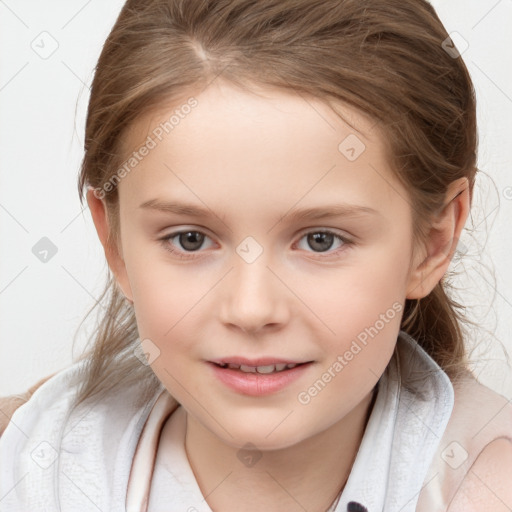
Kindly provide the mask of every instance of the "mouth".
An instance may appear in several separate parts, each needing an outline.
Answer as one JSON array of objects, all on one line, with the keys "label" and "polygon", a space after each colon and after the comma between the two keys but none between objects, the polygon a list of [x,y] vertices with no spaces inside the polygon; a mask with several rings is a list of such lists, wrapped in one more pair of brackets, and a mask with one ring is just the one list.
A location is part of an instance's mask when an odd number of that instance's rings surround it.
[{"label": "mouth", "polygon": [[302,366],[311,363],[312,361],[300,363],[280,363],[260,365],[252,365],[231,363],[219,362],[213,362],[213,364],[220,368],[226,369],[237,370],[243,373],[247,373],[270,374],[276,373],[285,372],[299,366]]},{"label": "mouth", "polygon": [[294,382],[304,376],[314,361],[303,362],[280,360],[273,358],[261,358],[253,361],[242,358],[235,357],[227,359],[208,362],[213,371],[213,375],[225,386],[238,394],[256,397],[266,396],[283,391]]}]

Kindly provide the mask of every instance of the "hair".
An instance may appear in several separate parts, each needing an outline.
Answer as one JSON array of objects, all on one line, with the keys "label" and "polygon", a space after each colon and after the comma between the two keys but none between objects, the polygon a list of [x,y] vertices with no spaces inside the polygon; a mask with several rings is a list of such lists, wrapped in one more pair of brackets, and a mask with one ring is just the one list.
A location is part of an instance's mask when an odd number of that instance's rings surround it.
[{"label": "hair", "polygon": [[[176,104],[219,77],[245,90],[255,86],[278,87],[291,93],[319,98],[336,111],[336,106],[344,102],[376,121],[385,138],[386,157],[394,174],[407,190],[413,218],[413,242],[425,242],[432,220],[447,201],[447,187],[457,179],[467,177],[472,201],[476,167],[477,132],[475,94],[470,75],[460,55],[445,51],[449,36],[434,9],[426,0],[127,0],[104,45],[95,70],[86,119],[85,148],[78,185],[82,205],[85,186],[103,191],[110,227],[107,245],[115,249],[119,241],[119,200],[117,188],[108,186],[127,158],[122,149],[123,133],[140,116],[165,105]],[[127,301],[108,268],[108,278],[100,301],[109,297],[102,318],[97,322],[92,348],[81,356],[85,361],[77,403],[97,394],[103,395],[116,386],[137,384],[147,398],[163,385],[150,368],[133,355],[140,344],[133,305]],[[467,364],[462,324],[468,321],[449,293],[446,276],[422,299],[406,299],[400,328],[413,337],[453,380]]]}]

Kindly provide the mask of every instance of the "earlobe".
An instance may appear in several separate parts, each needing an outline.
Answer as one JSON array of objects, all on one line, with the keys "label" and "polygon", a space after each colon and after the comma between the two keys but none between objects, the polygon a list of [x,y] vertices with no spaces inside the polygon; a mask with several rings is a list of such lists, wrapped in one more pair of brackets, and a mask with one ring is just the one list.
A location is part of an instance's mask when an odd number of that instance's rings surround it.
[{"label": "earlobe", "polygon": [[125,263],[116,244],[111,243],[109,240],[110,229],[105,201],[97,196],[94,188],[89,187],[86,195],[88,204],[98,236],[103,247],[109,268],[111,269],[122,292],[129,302],[133,303],[132,293],[127,274]]},{"label": "earlobe", "polygon": [[471,197],[467,178],[462,178],[451,183],[446,195],[447,200],[442,210],[432,223],[426,246],[427,256],[421,261],[416,263],[410,275],[407,291],[406,298],[411,299],[420,299],[428,295],[445,275],[457,246],[459,238],[469,213]]}]

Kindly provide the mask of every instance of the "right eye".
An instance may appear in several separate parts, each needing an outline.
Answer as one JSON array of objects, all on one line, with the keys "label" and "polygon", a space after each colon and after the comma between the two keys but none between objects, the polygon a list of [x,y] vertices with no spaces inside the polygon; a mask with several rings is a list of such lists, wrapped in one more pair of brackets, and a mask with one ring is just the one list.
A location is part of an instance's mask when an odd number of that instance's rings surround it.
[{"label": "right eye", "polygon": [[[198,257],[190,254],[191,253],[198,252],[207,236],[198,230],[182,230],[173,232],[159,239],[166,250],[175,255],[181,259],[192,259]],[[180,244],[183,249],[176,249],[176,244]],[[178,242],[171,243],[175,238]]]}]

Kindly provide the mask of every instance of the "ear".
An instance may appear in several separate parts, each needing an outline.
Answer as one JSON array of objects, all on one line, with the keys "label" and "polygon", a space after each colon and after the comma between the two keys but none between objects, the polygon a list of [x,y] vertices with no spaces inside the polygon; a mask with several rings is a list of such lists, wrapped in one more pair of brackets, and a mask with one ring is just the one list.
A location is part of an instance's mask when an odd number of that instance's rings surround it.
[{"label": "ear", "polygon": [[110,231],[107,209],[105,201],[97,196],[95,188],[89,187],[87,193],[87,201],[97,233],[103,247],[108,264],[116,279],[118,285],[129,302],[133,303],[133,297],[127,274],[124,260],[122,256],[122,248],[108,240]]},{"label": "ear", "polygon": [[427,254],[423,261],[415,262],[410,272],[406,298],[411,299],[420,299],[428,295],[443,277],[447,270],[457,246],[461,232],[465,224],[470,209],[471,199],[468,180],[464,177],[454,181],[450,184],[446,196],[447,200],[444,205],[441,212],[436,216],[430,230],[425,248]]}]

